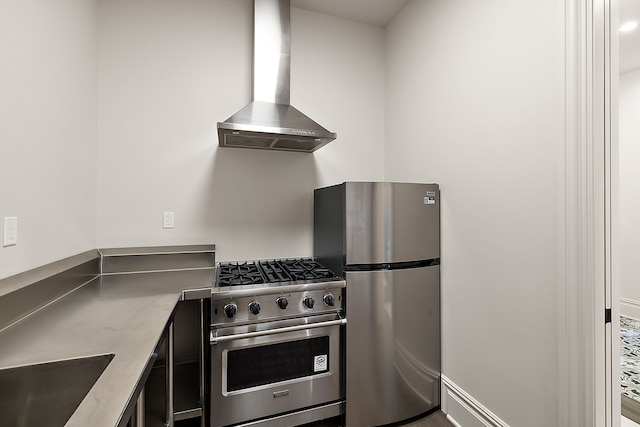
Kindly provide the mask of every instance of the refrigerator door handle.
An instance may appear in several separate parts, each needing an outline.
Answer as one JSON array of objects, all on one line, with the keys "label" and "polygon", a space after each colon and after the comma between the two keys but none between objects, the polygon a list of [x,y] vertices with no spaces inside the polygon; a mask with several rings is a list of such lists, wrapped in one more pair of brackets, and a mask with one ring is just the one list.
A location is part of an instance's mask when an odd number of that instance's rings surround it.
[{"label": "refrigerator door handle", "polygon": [[433,259],[403,262],[369,264],[351,264],[344,267],[344,271],[369,271],[392,270],[396,270],[414,268],[419,268],[440,265],[440,258],[435,258]]}]

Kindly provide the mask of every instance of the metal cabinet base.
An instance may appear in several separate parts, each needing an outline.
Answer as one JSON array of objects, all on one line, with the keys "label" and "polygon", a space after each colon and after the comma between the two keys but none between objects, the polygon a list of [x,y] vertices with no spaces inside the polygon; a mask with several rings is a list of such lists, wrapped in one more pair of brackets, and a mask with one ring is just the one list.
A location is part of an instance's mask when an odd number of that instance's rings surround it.
[{"label": "metal cabinet base", "polygon": [[[173,325],[164,344],[160,349],[158,358],[145,385],[145,427],[160,427],[205,426],[209,423],[206,417],[204,379],[204,325],[207,320],[201,317],[209,310],[203,310],[203,306],[209,307],[209,303],[202,300],[180,301],[175,315]],[[167,351],[167,340],[170,344],[171,351]]]}]

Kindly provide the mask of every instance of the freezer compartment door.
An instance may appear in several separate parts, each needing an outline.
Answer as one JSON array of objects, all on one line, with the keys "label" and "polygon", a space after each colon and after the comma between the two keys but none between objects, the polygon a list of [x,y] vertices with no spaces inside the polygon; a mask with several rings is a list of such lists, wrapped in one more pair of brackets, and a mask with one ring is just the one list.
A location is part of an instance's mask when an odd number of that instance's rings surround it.
[{"label": "freezer compartment door", "polygon": [[367,427],[384,425],[401,421],[419,415],[440,405],[440,311],[439,266],[412,269],[360,272],[347,272],[346,277],[346,316],[348,320],[346,328],[346,427]]},{"label": "freezer compartment door", "polygon": [[388,263],[435,259],[440,257],[439,209],[440,203],[438,184],[382,183],[347,182],[345,192],[346,209],[345,216],[345,252],[347,265]]}]

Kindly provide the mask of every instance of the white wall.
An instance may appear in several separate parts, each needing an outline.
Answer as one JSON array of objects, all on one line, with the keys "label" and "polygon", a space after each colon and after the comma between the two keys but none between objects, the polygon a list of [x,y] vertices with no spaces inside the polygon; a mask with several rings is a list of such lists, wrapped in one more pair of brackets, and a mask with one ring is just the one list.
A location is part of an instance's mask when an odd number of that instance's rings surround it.
[{"label": "white wall", "polygon": [[[0,249],[0,278],[95,247],[216,242],[219,260],[306,255],[311,253],[312,189],[350,179],[440,182],[442,191],[443,372],[449,379],[511,426],[558,425],[557,325],[559,177],[563,129],[562,3],[551,0],[412,1],[386,30],[293,8],[292,104],[338,135],[338,139],[312,155],[217,148],[216,124],[246,104],[250,98],[251,15],[250,0],[113,0],[96,2],[27,0],[2,6],[0,17],[0,52],[4,55],[0,76],[0,139],[16,156],[0,166],[0,215],[20,217],[19,246]],[[175,211],[176,227],[172,230],[161,229],[162,211]]]},{"label": "white wall", "polygon": [[95,229],[96,184],[95,165],[97,125],[97,36],[96,0],[23,0],[3,3],[0,7],[0,172],[0,220],[7,216],[18,216],[18,242],[16,246],[0,247],[0,278],[85,251],[96,246]]},{"label": "white wall", "polygon": [[[251,69],[251,1],[216,0],[113,0],[100,2],[99,72],[98,221],[98,247],[110,247],[167,244],[216,243],[218,260],[244,259],[312,255],[312,189],[350,179],[371,180],[383,178],[384,150],[384,30],[295,8],[292,12],[292,59],[291,104],[338,135],[338,139],[313,154],[217,148],[216,122],[226,119],[250,101]],[[161,228],[162,211],[175,211],[175,228],[167,231]]]},{"label": "white wall", "polygon": [[[559,273],[560,168],[563,146],[563,4],[554,0],[529,1],[487,0],[480,2],[440,0],[412,0],[387,29],[387,113],[386,176],[387,180],[437,182],[441,185],[443,374],[508,425],[520,427],[558,426],[558,319]],[[461,420],[468,416],[458,412],[450,415]]]},{"label": "white wall", "polygon": [[640,202],[638,198],[640,191],[640,181],[638,171],[638,165],[640,161],[640,124],[638,120],[638,113],[640,109],[640,69],[620,75],[619,86],[619,163],[620,239],[620,294],[622,298],[621,313],[640,319],[640,252]]}]

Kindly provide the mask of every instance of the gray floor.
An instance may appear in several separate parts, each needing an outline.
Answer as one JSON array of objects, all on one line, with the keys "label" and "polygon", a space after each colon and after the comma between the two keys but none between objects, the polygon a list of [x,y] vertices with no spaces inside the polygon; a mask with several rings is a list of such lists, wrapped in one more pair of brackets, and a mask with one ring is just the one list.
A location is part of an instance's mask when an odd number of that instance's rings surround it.
[{"label": "gray floor", "polygon": [[621,403],[621,411],[622,415],[640,424],[640,321],[623,316],[620,316],[620,344],[621,386],[622,390]]},{"label": "gray floor", "polygon": [[402,427],[453,427],[453,424],[448,421],[445,414],[440,411],[437,411],[422,419],[408,424],[403,425]]},{"label": "gray floor", "polygon": [[[402,425],[398,427],[454,427],[454,425],[447,420],[445,414],[440,411],[437,411],[423,418],[413,422]],[[327,422],[315,423],[311,425],[306,425],[303,427],[340,427],[341,422],[337,421],[332,422]]]}]

